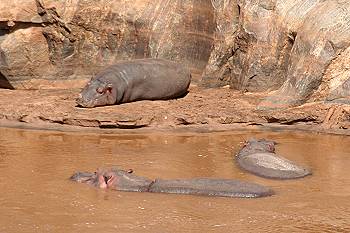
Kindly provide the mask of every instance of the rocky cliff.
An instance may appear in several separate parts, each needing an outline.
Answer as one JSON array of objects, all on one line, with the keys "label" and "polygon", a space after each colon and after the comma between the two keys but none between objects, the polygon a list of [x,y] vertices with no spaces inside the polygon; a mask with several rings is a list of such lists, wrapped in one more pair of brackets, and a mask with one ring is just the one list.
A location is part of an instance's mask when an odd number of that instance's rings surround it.
[{"label": "rocky cliff", "polygon": [[[215,85],[217,86],[229,84],[232,88],[244,91],[254,92],[259,91],[273,91],[270,96],[261,102],[259,106],[260,109],[283,108],[302,104],[309,100],[325,100],[332,101],[339,100],[350,103],[349,97],[350,93],[349,84],[350,76],[348,67],[350,43],[350,2],[346,0],[243,0],[234,1],[224,0],[216,0],[217,4],[221,7],[219,13],[228,11],[232,12],[231,28],[225,28],[223,32],[219,31],[223,36],[224,40],[217,42],[212,53],[207,67],[203,77],[203,84],[209,86]],[[236,11],[228,10],[236,6]],[[237,20],[237,11],[239,19]]]},{"label": "rocky cliff", "polygon": [[0,83],[2,87],[29,89],[79,87],[92,75],[117,60],[144,57],[159,57],[178,61],[191,68],[194,72],[203,73],[200,84],[207,87],[215,87],[227,85],[234,89],[246,92],[272,92],[258,105],[259,109],[268,109],[281,108],[299,105],[309,101],[335,101],[350,103],[350,2],[346,0],[126,0],[58,0],[1,0],[0,5]]},{"label": "rocky cliff", "polygon": [[119,60],[146,57],[153,57],[164,58],[178,61],[192,68],[194,72],[201,72],[206,65],[211,51],[215,26],[214,16],[211,2],[207,0],[116,0],[62,0],[58,1],[44,0],[2,0],[0,4],[0,62],[1,82],[2,86],[27,89],[67,87],[78,87],[100,69]]}]

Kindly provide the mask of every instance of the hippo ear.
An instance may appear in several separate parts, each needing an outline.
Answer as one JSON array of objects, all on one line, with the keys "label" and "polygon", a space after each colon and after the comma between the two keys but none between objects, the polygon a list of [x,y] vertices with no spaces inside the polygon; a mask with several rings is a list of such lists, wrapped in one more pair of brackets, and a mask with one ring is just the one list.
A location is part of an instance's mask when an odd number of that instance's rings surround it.
[{"label": "hippo ear", "polygon": [[108,83],[105,87],[105,92],[112,92],[113,85],[110,83]]}]

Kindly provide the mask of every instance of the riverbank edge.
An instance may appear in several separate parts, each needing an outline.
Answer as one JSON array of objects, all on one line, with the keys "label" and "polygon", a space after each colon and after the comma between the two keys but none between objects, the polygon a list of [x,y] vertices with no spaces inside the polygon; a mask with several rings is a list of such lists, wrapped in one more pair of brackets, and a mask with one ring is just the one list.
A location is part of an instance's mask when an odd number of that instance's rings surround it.
[{"label": "riverbank edge", "polygon": [[182,134],[215,133],[227,133],[236,131],[243,132],[260,132],[264,131],[285,132],[289,131],[290,132],[313,133],[318,134],[329,134],[350,136],[350,129],[327,129],[318,127],[301,125],[302,126],[291,126],[271,123],[258,125],[244,124],[212,125],[194,125],[188,126],[166,127],[147,127],[135,129],[108,129],[93,127],[85,127],[68,125],[64,125],[56,123],[29,123],[4,120],[0,120],[0,128],[7,128],[29,130],[48,131],[73,133],[94,134],[123,135],[148,134]]},{"label": "riverbank edge", "polygon": [[43,130],[92,132],[114,134],[175,133],[204,133],[243,130],[256,130],[260,131],[269,130],[301,131],[330,134],[350,135],[350,105],[342,103],[314,102],[291,108],[274,110],[258,110],[257,107],[261,100],[266,97],[269,93],[243,93],[226,88],[206,89],[191,86],[188,94],[184,98],[162,101],[152,101],[146,100],[123,104],[93,108],[78,108],[75,99],[79,93],[80,89],[56,90],[12,90],[0,89],[0,127],[39,129]]}]

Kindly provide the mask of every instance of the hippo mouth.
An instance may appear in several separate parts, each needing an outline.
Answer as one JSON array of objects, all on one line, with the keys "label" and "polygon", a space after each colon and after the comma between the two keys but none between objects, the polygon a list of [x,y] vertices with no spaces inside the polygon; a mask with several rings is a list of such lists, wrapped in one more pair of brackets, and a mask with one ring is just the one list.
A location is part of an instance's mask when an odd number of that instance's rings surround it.
[{"label": "hippo mouth", "polygon": [[91,108],[95,106],[95,102],[94,104],[95,101],[91,101],[93,100],[89,101],[85,100],[81,94],[80,94],[78,98],[76,98],[76,103],[78,107],[89,108]]},{"label": "hippo mouth", "polygon": [[[71,176],[69,180],[75,181],[79,183],[83,183],[97,187],[102,188],[108,188],[114,185],[112,184],[118,180],[117,175],[112,171],[101,171],[97,170],[99,171],[93,173],[85,172],[78,172]],[[126,171],[128,174],[133,173],[133,169],[128,169],[130,170]]]},{"label": "hippo mouth", "polygon": [[70,179],[79,183],[84,183],[95,187],[104,188],[108,188],[109,186],[109,182],[111,181],[112,177],[113,176],[108,176],[100,173],[94,172],[96,173],[81,172],[77,172],[71,177],[70,178]]},{"label": "hippo mouth", "polygon": [[78,172],[76,173],[70,177],[70,180],[75,181],[81,183],[89,183],[95,180],[96,180],[96,173],[82,172]]}]

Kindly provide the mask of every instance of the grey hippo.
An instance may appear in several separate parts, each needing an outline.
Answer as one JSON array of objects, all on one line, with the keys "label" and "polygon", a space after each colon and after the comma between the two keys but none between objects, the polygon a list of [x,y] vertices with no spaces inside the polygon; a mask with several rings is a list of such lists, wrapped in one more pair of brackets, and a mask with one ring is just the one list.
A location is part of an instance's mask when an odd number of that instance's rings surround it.
[{"label": "grey hippo", "polygon": [[235,157],[239,167],[256,175],[267,178],[282,179],[290,179],[301,178],[312,174],[311,170],[303,167],[275,153],[275,148],[276,142],[270,140],[262,139],[249,139]]},{"label": "grey hippo", "polygon": [[138,59],[126,61],[121,61],[105,69],[92,78],[83,89],[76,101],[79,106],[89,108],[99,106],[111,105],[130,102],[140,100],[165,100],[177,98],[184,96],[187,92],[191,81],[191,72],[181,64],[172,61],[161,59],[145,58],[147,59]]},{"label": "grey hippo", "polygon": [[156,179],[154,180],[132,174],[132,171],[126,171],[115,168],[105,168],[103,169],[98,169],[95,173],[83,172],[76,172],[70,179],[77,182],[87,184],[97,188],[118,190],[118,191],[141,192],[161,193],[180,194],[185,194],[211,196],[231,197],[250,198],[265,197],[275,194],[270,188],[258,184],[239,181],[235,180],[225,179],[198,178],[188,179],[178,179],[168,180]]}]

